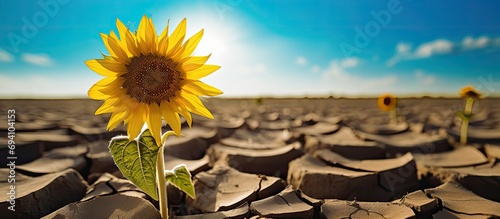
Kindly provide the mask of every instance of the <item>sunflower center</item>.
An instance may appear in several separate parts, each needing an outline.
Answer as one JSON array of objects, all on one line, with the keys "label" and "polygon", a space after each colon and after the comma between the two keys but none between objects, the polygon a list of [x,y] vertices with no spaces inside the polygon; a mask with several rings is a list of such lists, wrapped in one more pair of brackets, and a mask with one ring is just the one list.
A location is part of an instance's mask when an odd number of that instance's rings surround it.
[{"label": "sunflower center", "polygon": [[144,102],[149,104],[155,102],[159,104],[163,101],[175,96],[175,93],[181,89],[181,73],[176,69],[177,65],[172,59],[151,54],[146,55],[141,55],[137,57],[133,57],[127,66],[127,73],[122,76],[125,77],[125,81],[122,86],[127,89],[127,94],[134,98],[140,102]]},{"label": "sunflower center", "polygon": [[465,95],[467,97],[472,97],[476,98],[480,96],[479,95],[477,92],[473,91],[467,91]]},{"label": "sunflower center", "polygon": [[391,102],[391,98],[387,97],[386,96],[383,100],[384,105],[388,106],[388,104],[389,106]]}]

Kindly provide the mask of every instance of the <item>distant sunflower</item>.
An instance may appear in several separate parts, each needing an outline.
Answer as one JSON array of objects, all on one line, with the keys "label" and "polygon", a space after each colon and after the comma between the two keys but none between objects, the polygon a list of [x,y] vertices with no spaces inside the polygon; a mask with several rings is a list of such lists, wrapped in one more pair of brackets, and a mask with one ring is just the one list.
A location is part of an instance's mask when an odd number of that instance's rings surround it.
[{"label": "distant sunflower", "polygon": [[475,88],[469,85],[464,87],[460,90],[459,95],[462,98],[467,98],[471,97],[476,99],[480,99],[482,94],[478,92]]},{"label": "distant sunflower", "polygon": [[378,97],[377,102],[378,107],[383,111],[388,112],[396,108],[397,102],[397,101],[396,97],[391,94],[383,94]]},{"label": "distant sunflower", "polygon": [[118,18],[116,22],[119,38],[112,30],[109,35],[101,33],[101,37],[110,55],[100,59],[89,60],[85,62],[89,68],[100,75],[106,77],[93,85],[87,93],[90,98],[104,101],[101,107],[96,110],[95,114],[112,113],[106,129],[111,130],[123,121],[127,126],[127,132],[130,140],[134,138],[140,133],[145,121],[159,145],[163,118],[176,134],[180,136],[181,126],[179,114],[185,117],[189,127],[192,122],[191,112],[209,118],[213,118],[213,116],[200,100],[198,96],[215,96],[223,93],[219,90],[198,80],[219,69],[220,66],[204,64],[210,56],[191,56],[203,34],[203,29],[183,43],[186,32],[186,19],[183,19],[169,37],[168,34],[168,24],[161,34],[157,35],[151,18],[143,17],[136,32],[131,32]]}]

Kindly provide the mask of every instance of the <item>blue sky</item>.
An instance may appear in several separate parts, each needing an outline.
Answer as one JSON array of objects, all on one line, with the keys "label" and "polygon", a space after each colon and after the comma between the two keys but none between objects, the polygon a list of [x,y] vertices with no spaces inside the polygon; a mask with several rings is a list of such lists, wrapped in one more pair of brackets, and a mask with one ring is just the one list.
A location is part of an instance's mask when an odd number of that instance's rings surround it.
[{"label": "blue sky", "polygon": [[115,21],[117,17],[134,30],[143,15],[152,16],[157,30],[162,30],[169,19],[172,26],[177,25],[186,16],[188,37],[205,27],[205,35],[194,54],[201,55],[213,53],[208,63],[222,65],[221,69],[203,80],[224,91],[223,97],[234,97],[263,95],[270,96],[377,96],[384,91],[401,95],[455,95],[461,87],[471,84],[489,96],[500,96],[500,2],[491,0],[477,1],[451,0],[433,1],[429,0],[323,1],[212,0],[208,1],[131,1],[21,0],[0,2],[0,97],[6,98],[27,97],[85,97],[87,89],[101,77],[85,67],[84,60],[101,58],[100,51],[107,53],[98,34],[116,30]]}]

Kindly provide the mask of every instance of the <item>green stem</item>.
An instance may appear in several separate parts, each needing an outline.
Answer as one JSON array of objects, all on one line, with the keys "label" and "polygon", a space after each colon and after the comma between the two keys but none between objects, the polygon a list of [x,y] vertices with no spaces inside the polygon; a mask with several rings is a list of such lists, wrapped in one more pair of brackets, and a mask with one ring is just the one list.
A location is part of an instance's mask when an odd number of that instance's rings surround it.
[{"label": "green stem", "polygon": [[162,144],[158,147],[160,147],[158,156],[157,161],[156,169],[157,173],[157,182],[159,197],[159,204],[161,216],[164,219],[168,219],[168,203],[166,189],[166,180],[164,176],[165,172],[164,163],[164,155],[163,144]]},{"label": "green stem", "polygon": [[398,120],[397,122],[397,110],[395,107],[394,109],[390,110],[389,114],[390,118],[390,122],[392,123],[397,124]]},{"label": "green stem", "polygon": [[465,145],[467,142],[467,137],[468,127],[469,119],[464,118],[463,120],[462,118],[461,130],[460,139],[460,143],[461,145]]},{"label": "green stem", "polygon": [[465,107],[464,112],[464,118],[462,118],[461,128],[460,139],[460,143],[461,145],[465,145],[467,142],[469,119],[470,115],[471,116],[473,104],[474,102],[474,98],[468,97],[470,98],[467,98]]},{"label": "green stem", "polygon": [[465,107],[464,112],[464,113],[466,116],[470,116],[472,112],[473,102],[474,104],[474,98],[470,97],[468,98],[467,98]]}]

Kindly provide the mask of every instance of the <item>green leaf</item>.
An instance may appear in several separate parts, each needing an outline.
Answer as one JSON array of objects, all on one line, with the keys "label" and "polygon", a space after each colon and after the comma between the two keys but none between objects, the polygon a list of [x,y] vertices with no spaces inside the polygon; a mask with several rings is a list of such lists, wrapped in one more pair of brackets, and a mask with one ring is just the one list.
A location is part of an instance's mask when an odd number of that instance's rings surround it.
[{"label": "green leaf", "polygon": [[124,176],[144,191],[148,195],[157,201],[158,199],[156,180],[156,171],[155,171],[159,147],[157,146],[153,137],[148,129],[147,129],[132,141],[129,141],[127,136],[121,136],[112,138],[109,148],[114,161]]},{"label": "green leaf", "polygon": [[166,180],[180,190],[184,192],[192,198],[195,199],[196,197],[194,186],[194,185],[191,179],[191,175],[189,171],[185,165],[184,164],[180,164],[175,167],[170,171],[165,171],[165,176]]}]

